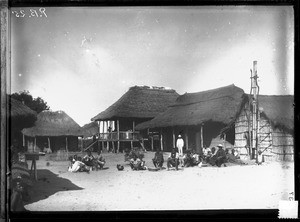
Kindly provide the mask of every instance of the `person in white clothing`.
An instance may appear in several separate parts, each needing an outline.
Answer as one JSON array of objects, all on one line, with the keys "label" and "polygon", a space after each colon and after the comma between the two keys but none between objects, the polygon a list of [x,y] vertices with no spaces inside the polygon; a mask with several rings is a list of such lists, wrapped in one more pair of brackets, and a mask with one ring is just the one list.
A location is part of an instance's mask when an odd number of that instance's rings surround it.
[{"label": "person in white clothing", "polygon": [[178,149],[179,156],[183,156],[183,151],[184,141],[181,137],[181,135],[179,135],[176,143],[176,146]]}]

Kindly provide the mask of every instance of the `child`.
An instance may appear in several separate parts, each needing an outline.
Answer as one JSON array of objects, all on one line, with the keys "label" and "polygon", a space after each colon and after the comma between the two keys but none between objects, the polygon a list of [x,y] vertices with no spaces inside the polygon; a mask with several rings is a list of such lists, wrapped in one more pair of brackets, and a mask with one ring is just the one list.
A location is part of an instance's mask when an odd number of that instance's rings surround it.
[{"label": "child", "polygon": [[258,160],[257,164],[260,165],[262,164],[263,160],[263,156],[261,151],[259,149],[258,154]]},{"label": "child", "polygon": [[101,152],[100,150],[96,153],[98,154],[95,158],[96,166],[96,170],[101,169],[99,170],[103,169],[103,165],[104,166],[106,162],[102,155],[101,156]]},{"label": "child", "polygon": [[153,163],[156,168],[162,168],[164,160],[163,155],[163,154],[158,148],[157,151],[156,150],[155,155],[153,159],[152,158]]}]

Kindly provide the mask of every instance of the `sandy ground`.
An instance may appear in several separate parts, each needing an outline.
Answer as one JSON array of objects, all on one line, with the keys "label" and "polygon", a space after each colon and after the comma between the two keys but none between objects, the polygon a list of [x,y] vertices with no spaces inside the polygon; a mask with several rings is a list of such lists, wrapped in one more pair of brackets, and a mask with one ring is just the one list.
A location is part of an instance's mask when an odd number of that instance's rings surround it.
[{"label": "sandy ground", "polygon": [[[294,191],[294,163],[271,163],[259,166],[255,165],[240,166],[231,164],[226,167],[196,167],[170,171],[164,170],[156,172],[148,171],[132,171],[128,164],[124,162],[124,154],[118,154],[104,153],[107,169],[88,173],[72,173],[67,171],[68,161],[46,161],[44,156],[37,161],[38,175],[38,180],[31,189],[31,200],[25,206],[26,210],[35,211],[84,211],[159,210],[195,210],[218,209],[278,209],[279,200],[288,200],[289,193]],[[151,160],[154,156],[154,152],[146,152],[145,157],[147,167],[153,167]],[[124,171],[118,171],[116,167],[117,162],[125,166]],[[166,158],[169,153],[165,153]]]}]

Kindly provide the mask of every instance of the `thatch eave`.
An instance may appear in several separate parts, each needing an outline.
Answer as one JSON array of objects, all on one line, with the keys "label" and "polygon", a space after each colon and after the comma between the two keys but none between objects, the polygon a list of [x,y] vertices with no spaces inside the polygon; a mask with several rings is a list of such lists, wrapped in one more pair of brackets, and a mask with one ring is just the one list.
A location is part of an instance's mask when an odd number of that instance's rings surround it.
[{"label": "thatch eave", "polygon": [[160,113],[166,111],[167,107],[173,104],[179,95],[175,90],[169,89],[162,89],[162,87],[151,88],[149,87],[142,87],[134,86],[129,89],[122,97],[104,111],[100,113],[91,119],[91,121],[98,121],[115,120],[121,118],[128,118],[149,119],[153,118]]}]

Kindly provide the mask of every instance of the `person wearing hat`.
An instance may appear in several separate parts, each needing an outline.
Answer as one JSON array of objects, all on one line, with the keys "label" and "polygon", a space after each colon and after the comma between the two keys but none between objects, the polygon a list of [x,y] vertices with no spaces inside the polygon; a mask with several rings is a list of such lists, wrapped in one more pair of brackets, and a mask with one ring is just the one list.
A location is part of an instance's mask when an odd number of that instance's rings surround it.
[{"label": "person wearing hat", "polygon": [[218,167],[222,167],[221,166],[223,163],[225,167],[226,165],[226,154],[222,144],[220,144],[216,147],[218,147],[218,150],[216,154],[216,164]]},{"label": "person wearing hat", "polygon": [[179,156],[183,156],[183,151],[184,141],[181,136],[180,133],[176,142],[176,146],[178,149]]}]

